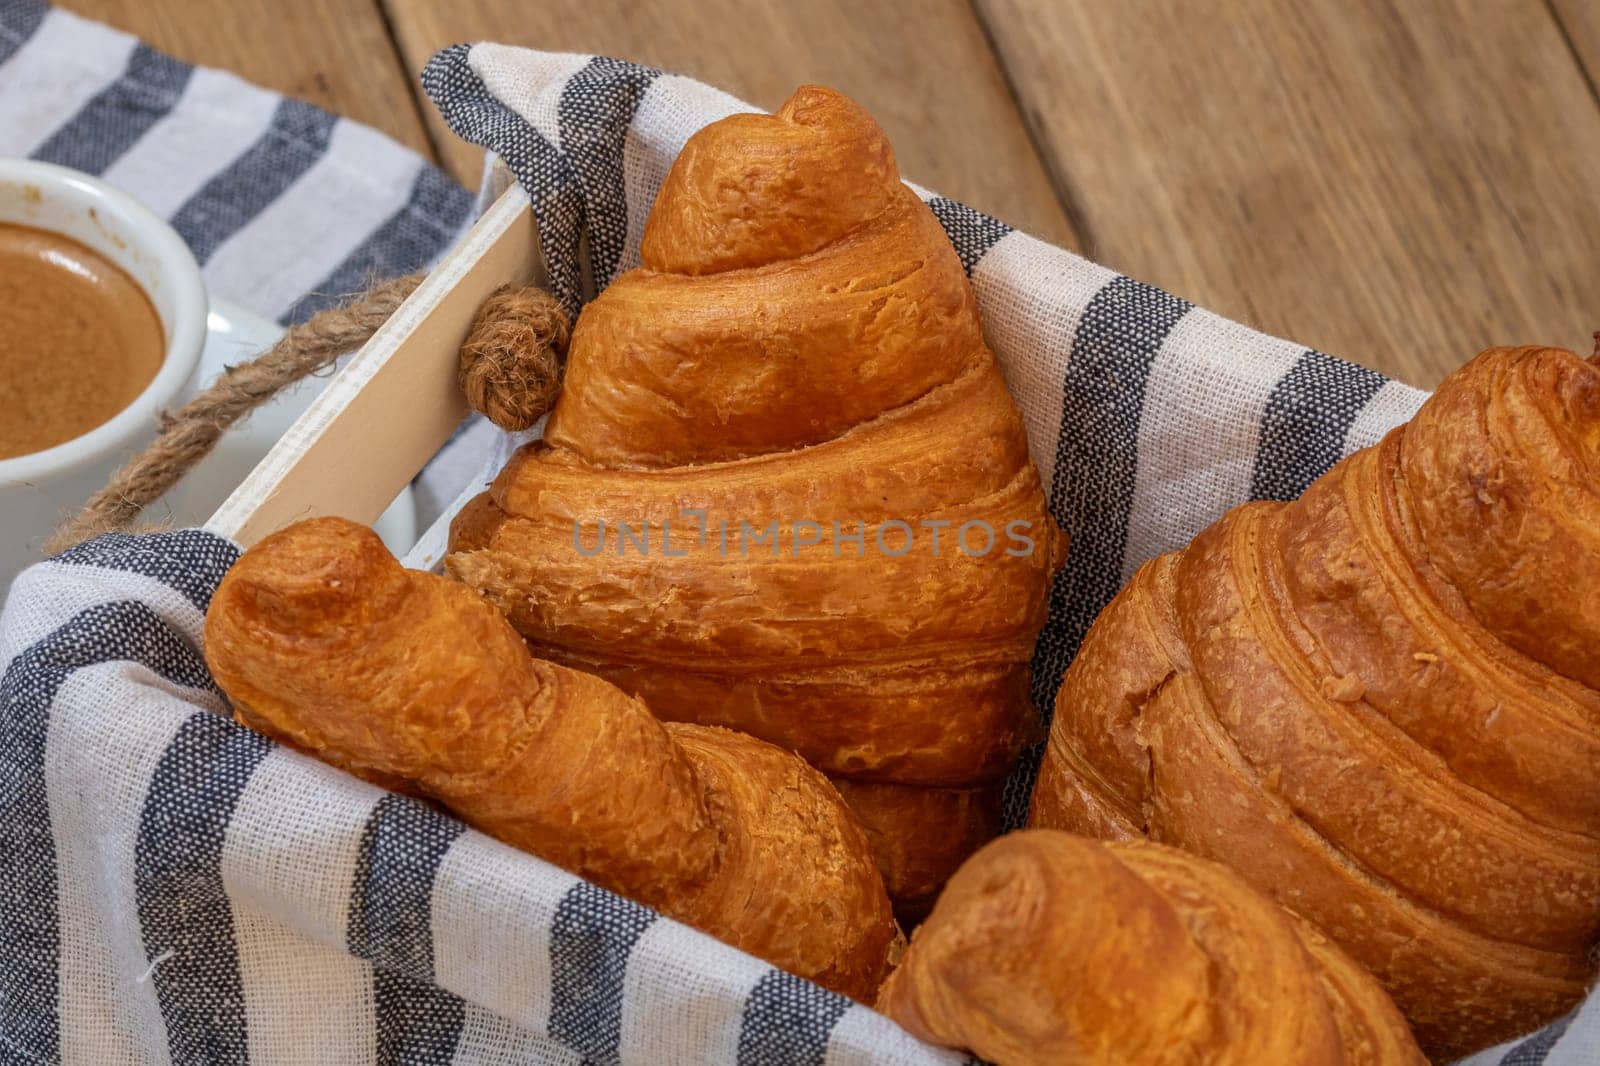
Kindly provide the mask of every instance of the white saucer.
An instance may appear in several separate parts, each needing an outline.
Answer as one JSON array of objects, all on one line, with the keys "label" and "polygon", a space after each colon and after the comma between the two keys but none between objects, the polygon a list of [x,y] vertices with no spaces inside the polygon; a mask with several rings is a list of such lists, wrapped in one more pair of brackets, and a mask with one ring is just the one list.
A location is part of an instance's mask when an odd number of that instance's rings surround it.
[{"label": "white saucer", "polygon": [[[223,501],[265,455],[332,378],[332,370],[291,385],[224,434],[213,452],[186,475],[172,491],[146,509],[144,519],[179,526],[202,526]],[[285,331],[279,325],[226,300],[212,299],[208,319],[208,335],[195,380],[197,389],[207,387],[230,365],[248,361],[277,341]],[[412,490],[408,484],[373,526],[390,550],[402,556],[416,540],[416,510]]]}]

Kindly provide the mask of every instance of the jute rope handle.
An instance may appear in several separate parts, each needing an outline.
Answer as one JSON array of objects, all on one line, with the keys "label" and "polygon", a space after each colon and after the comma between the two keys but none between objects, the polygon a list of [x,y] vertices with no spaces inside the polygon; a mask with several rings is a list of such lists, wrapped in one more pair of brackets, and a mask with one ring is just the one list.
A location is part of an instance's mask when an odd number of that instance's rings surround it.
[{"label": "jute rope handle", "polygon": [[[226,431],[286,387],[334,364],[337,358],[362,346],[423,280],[420,274],[386,280],[290,329],[278,343],[250,362],[228,367],[218,380],[175,413],[160,414],[158,435],[151,444],[118,470],[78,513],[64,522],[46,543],[46,552],[53,555],[102,533],[129,529],[148,505],[169,491],[190,469],[209,454]],[[569,335],[568,321],[555,299],[537,288],[504,286],[481,307],[458,357],[458,377],[471,407],[506,429],[527,429],[550,408],[559,389],[561,364]]]}]

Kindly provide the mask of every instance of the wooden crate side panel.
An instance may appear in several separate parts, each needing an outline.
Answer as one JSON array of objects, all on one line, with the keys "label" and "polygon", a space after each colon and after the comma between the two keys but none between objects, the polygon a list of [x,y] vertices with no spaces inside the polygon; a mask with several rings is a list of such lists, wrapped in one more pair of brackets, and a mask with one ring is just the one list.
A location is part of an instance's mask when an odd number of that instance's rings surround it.
[{"label": "wooden crate side panel", "polygon": [[302,518],[332,514],[371,524],[459,425],[468,411],[456,381],[457,351],[482,301],[502,283],[545,283],[535,224],[525,194],[516,186],[505,192],[330,384],[205,525],[207,529],[248,547],[270,533]]}]

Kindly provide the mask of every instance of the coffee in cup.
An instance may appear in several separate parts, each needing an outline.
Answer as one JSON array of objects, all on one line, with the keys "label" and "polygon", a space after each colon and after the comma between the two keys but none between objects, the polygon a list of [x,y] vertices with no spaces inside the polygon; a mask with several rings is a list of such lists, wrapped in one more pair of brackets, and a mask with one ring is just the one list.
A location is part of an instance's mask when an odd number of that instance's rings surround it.
[{"label": "coffee in cup", "polygon": [[89,246],[59,233],[13,223],[0,223],[0,460],[42,451],[73,439],[108,421],[143,392],[164,363],[166,339],[159,315],[143,289],[128,273]]},{"label": "coffee in cup", "polygon": [[0,595],[18,570],[37,559],[50,532],[106,483],[112,471],[155,436],[161,410],[180,406],[190,387],[207,335],[208,306],[204,283],[193,254],[173,228],[126,194],[93,177],[48,163],[0,157]]}]

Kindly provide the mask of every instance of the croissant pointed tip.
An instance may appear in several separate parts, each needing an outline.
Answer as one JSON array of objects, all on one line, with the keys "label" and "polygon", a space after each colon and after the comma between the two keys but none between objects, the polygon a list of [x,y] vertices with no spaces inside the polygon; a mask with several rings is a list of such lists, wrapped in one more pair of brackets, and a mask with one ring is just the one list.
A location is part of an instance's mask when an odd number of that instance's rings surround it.
[{"label": "croissant pointed tip", "polygon": [[328,628],[337,629],[342,621],[386,603],[394,591],[395,579],[405,573],[396,559],[369,528],[342,518],[328,516],[301,521],[266,538],[240,559],[224,580],[229,597],[248,604],[278,630]]},{"label": "croissant pointed tip", "polygon": [[798,86],[780,108],[778,116],[788,120],[802,123],[816,107],[848,105],[859,109],[859,105],[839,91],[823,85],[812,83],[806,83]]}]

